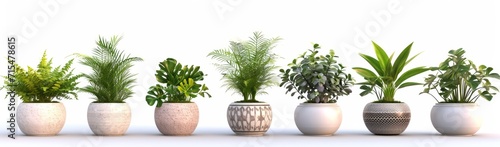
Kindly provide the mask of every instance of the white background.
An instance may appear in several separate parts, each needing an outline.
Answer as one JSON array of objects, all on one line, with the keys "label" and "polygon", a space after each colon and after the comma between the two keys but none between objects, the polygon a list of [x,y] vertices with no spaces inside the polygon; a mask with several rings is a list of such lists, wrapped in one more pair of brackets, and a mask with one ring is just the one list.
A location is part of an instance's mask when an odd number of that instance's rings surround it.
[{"label": "white background", "polygon": [[[284,88],[274,87],[266,90],[269,95],[260,95],[257,99],[271,103],[274,112],[273,124],[264,138],[234,136],[226,122],[227,105],[242,98],[223,87],[220,81],[221,76],[212,65],[214,61],[206,56],[210,51],[227,47],[230,40],[247,39],[255,31],[261,31],[268,37],[282,37],[274,51],[281,56],[277,64],[283,68],[295,57],[310,48],[312,42],[318,43],[325,49],[334,49],[343,64],[349,67],[369,65],[356,54],[361,53],[375,55],[369,40],[373,40],[389,52],[399,52],[410,43],[414,42],[412,54],[423,53],[408,66],[434,66],[444,59],[450,49],[465,48],[467,57],[476,63],[491,66],[500,72],[500,65],[498,61],[500,33],[500,2],[490,1],[477,1],[447,0],[440,1],[392,0],[365,1],[361,0],[337,1],[305,0],[297,1],[275,0],[227,0],[123,1],[117,0],[107,1],[89,0],[85,1],[47,0],[2,0],[0,4],[0,36],[4,37],[0,56],[6,57],[6,36],[16,34],[20,40],[17,62],[24,66],[36,66],[45,49],[58,66],[70,59],[69,55],[76,53],[90,54],[99,35],[105,36],[120,35],[125,36],[118,47],[135,56],[142,57],[145,61],[136,63],[132,71],[138,74],[134,97],[127,100],[132,109],[132,122],[126,136],[120,137],[93,137],[86,120],[87,105],[92,101],[90,94],[80,93],[79,100],[63,100],[67,113],[66,124],[58,137],[24,137],[18,129],[17,140],[7,139],[7,131],[1,131],[0,144],[55,143],[62,146],[108,146],[140,144],[154,145],[175,144],[235,146],[240,145],[259,146],[308,145],[312,143],[320,145],[342,144],[349,145],[371,145],[442,146],[482,144],[492,146],[499,145],[500,103],[498,97],[489,103],[482,98],[478,102],[485,111],[485,121],[481,130],[473,137],[440,137],[430,122],[430,110],[435,102],[430,96],[417,94],[423,89],[417,86],[399,90],[396,96],[398,100],[406,102],[412,110],[412,120],[406,131],[401,136],[372,136],[364,125],[361,114],[365,104],[375,100],[375,96],[359,97],[359,87],[354,87],[354,93],[349,96],[341,97],[338,103],[343,111],[343,122],[339,130],[334,136],[326,137],[301,136],[294,123],[293,114],[295,107],[303,101],[285,94]],[[194,135],[189,137],[164,137],[157,131],[153,117],[154,107],[146,104],[144,98],[149,86],[155,84],[154,74],[158,63],[169,57],[177,58],[181,63],[199,65],[208,76],[205,81],[213,98],[195,98],[200,110],[200,120]],[[89,72],[88,68],[75,63],[76,72]],[[0,74],[6,75],[5,58],[2,58]],[[7,119],[7,108],[1,108],[0,117]],[[422,81],[426,73],[411,79],[415,81]],[[350,71],[358,81],[362,81],[361,77]],[[2,107],[6,107],[7,99],[2,99]],[[80,87],[87,83],[82,79]],[[493,81],[495,85],[500,85],[500,81]]]}]

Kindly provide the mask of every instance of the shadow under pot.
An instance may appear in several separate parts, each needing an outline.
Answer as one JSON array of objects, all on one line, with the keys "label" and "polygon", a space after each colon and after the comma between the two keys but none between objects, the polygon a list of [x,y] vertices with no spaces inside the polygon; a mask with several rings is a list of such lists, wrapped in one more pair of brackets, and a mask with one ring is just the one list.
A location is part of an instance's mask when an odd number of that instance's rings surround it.
[{"label": "shadow under pot", "polygon": [[66,117],[66,112],[65,108],[63,104],[58,102],[52,103],[20,103],[17,108],[17,112],[16,117],[19,128],[25,135],[30,136],[53,136],[58,134],[62,129],[65,123]]},{"label": "shadow under pot", "polygon": [[155,107],[155,122],[158,129],[163,135],[180,136],[184,136],[191,135],[195,130],[198,124],[199,120],[199,111],[198,107],[196,103],[163,103],[161,107]]},{"label": "shadow under pot", "polygon": [[120,136],[125,134],[128,129],[130,125],[131,119],[131,111],[129,105],[126,103],[90,103],[88,109],[87,114],[87,118],[89,126],[94,134],[100,136]]},{"label": "shadow under pot", "polygon": [[265,134],[269,128],[271,124],[272,120],[272,111],[271,106],[267,103],[262,102],[260,103],[241,103],[235,102],[228,105],[227,116],[227,120],[230,127],[235,134],[240,135],[257,136],[261,136]]},{"label": "shadow under pot", "polygon": [[472,103],[436,103],[431,110],[431,121],[434,127],[437,131],[443,135],[474,135],[480,128],[483,122],[483,114],[478,104]]},{"label": "shadow under pot", "polygon": [[398,135],[404,132],[409,124],[411,117],[411,113],[410,109],[408,105],[404,103],[368,103],[365,107],[363,112],[363,116],[364,122],[366,126],[370,132],[376,135]]}]

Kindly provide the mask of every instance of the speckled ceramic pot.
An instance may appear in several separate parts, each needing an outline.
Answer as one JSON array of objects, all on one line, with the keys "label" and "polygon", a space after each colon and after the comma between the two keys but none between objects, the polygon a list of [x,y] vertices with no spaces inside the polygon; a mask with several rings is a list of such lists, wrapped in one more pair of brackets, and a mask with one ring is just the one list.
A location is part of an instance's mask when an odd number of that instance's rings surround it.
[{"label": "speckled ceramic pot", "polygon": [[155,122],[157,127],[162,134],[167,135],[184,136],[192,134],[196,128],[199,121],[199,112],[198,107],[196,103],[163,103],[161,107],[155,107]]},{"label": "speckled ceramic pot", "polygon": [[483,113],[478,104],[472,103],[438,103],[434,105],[431,111],[431,121],[435,129],[439,132],[444,135],[473,135],[480,129],[483,122]]},{"label": "speckled ceramic pot", "polygon": [[227,113],[227,117],[228,123],[231,129],[238,135],[261,136],[265,134],[269,128],[271,124],[272,120],[272,111],[271,106],[267,103],[231,103],[228,108]]},{"label": "speckled ceramic pot", "polygon": [[26,135],[31,136],[50,136],[57,135],[62,129],[65,123],[66,117],[66,111],[64,105],[61,103],[20,103],[17,108],[17,112],[16,116],[18,125],[20,130]]},{"label": "speckled ceramic pot", "polygon": [[104,136],[117,136],[124,135],[128,129],[130,125],[131,119],[131,111],[129,105],[126,103],[90,103],[88,108],[87,115],[88,124],[92,131],[95,135]]},{"label": "speckled ceramic pot", "polygon": [[341,124],[342,120],[342,113],[340,107],[335,103],[302,103],[297,106],[294,113],[294,117],[295,123],[298,129],[305,135],[331,135],[335,133],[339,128]]},{"label": "speckled ceramic pot", "polygon": [[369,131],[377,135],[398,135],[402,133],[406,129],[409,124],[411,117],[411,113],[410,109],[408,105],[404,103],[368,103],[365,107],[363,112],[363,116],[364,122]]}]

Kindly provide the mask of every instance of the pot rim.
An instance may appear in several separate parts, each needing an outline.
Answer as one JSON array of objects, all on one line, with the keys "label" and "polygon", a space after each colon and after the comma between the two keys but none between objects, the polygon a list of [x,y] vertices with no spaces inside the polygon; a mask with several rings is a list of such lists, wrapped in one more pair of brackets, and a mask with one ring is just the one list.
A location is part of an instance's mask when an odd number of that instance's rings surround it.
[{"label": "pot rim", "polygon": [[257,106],[255,105],[260,106],[269,106],[270,104],[266,102],[247,102],[243,103],[239,102],[240,103],[233,102],[229,105],[232,106]]},{"label": "pot rim", "polygon": [[336,103],[300,103],[299,106],[338,106],[338,104]]},{"label": "pot rim", "polygon": [[441,106],[448,107],[463,106],[480,106],[479,104],[475,103],[435,103],[434,107],[435,106]]}]

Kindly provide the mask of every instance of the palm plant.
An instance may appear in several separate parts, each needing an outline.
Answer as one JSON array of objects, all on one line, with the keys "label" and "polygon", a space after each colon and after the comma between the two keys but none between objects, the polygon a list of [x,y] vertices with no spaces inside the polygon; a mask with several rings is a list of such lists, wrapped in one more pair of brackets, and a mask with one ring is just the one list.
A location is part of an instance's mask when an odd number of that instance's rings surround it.
[{"label": "palm plant", "polygon": [[414,82],[404,82],[414,76],[429,70],[430,69],[423,66],[413,68],[407,71],[400,74],[409,62],[413,60],[418,54],[410,58],[409,56],[411,49],[413,43],[409,44],[398,56],[394,62],[395,63],[391,63],[394,53],[389,56],[387,54],[381,47],[372,41],[377,58],[372,57],[364,54],[359,54],[364,59],[371,65],[375,72],[365,68],[359,67],[352,68],[367,81],[358,83],[363,91],[359,95],[364,96],[371,93],[375,94],[378,100],[375,102],[385,102],[389,103],[394,102],[398,102],[400,101],[395,101],[394,97],[397,90],[403,88],[416,85],[422,85],[422,83]]},{"label": "palm plant", "polygon": [[243,100],[240,102],[260,102],[256,100],[256,95],[265,93],[262,89],[278,84],[277,82],[276,75],[272,72],[278,67],[274,65],[277,55],[271,52],[275,45],[280,39],[279,37],[273,38],[265,38],[261,32],[254,32],[252,37],[247,41],[238,42],[230,41],[230,46],[226,49],[220,49],[210,52],[208,56],[210,56],[221,63],[214,64],[223,75],[224,82],[226,87],[235,91],[243,96]]},{"label": "palm plant", "polygon": [[93,72],[88,74],[84,74],[84,76],[91,84],[81,89],[82,91],[87,92],[95,96],[96,103],[123,103],[125,99],[131,97],[133,93],[131,89],[133,88],[133,84],[135,81],[134,76],[137,74],[132,74],[130,71],[133,62],[138,61],[142,61],[142,58],[136,57],[132,57],[117,49],[117,45],[122,38],[123,37],[113,36],[109,41],[99,35],[99,40],[96,41],[97,47],[93,49],[93,56],[81,55],[83,54],[77,54],[81,59],[80,63],[91,68]]},{"label": "palm plant", "polygon": [[475,103],[479,97],[483,97],[490,102],[495,94],[489,91],[499,91],[496,87],[492,85],[489,79],[491,78],[496,79],[500,79],[500,74],[492,72],[493,68],[484,65],[476,66],[472,61],[468,60],[464,57],[465,52],[462,48],[455,50],[449,50],[449,56],[444,61],[440,63],[439,67],[432,67],[432,71],[437,71],[436,74],[431,74],[425,78],[425,90],[421,93],[426,93],[430,95],[438,102],[440,102],[431,92],[434,91],[442,98],[442,102],[449,103]]},{"label": "palm plant", "polygon": [[73,69],[70,69],[74,59],[69,60],[64,66],[58,66],[54,68],[52,66],[52,59],[47,59],[46,55],[47,55],[45,50],[36,70],[28,66],[26,70],[17,64],[14,65],[16,70],[12,76],[4,76],[5,80],[4,83],[6,84],[0,89],[6,88],[10,91],[14,91],[18,95],[19,95],[22,101],[26,103],[45,103],[54,102],[54,99],[60,100],[65,99],[78,99],[76,92],[79,89],[77,80],[84,75],[81,74],[73,75]]}]

